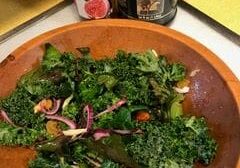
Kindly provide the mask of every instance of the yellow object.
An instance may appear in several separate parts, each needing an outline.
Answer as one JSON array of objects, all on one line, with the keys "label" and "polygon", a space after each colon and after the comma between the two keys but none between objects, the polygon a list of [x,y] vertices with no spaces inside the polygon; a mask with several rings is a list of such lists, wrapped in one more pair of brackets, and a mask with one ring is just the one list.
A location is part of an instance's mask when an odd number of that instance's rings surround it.
[{"label": "yellow object", "polygon": [[42,100],[38,103],[38,104],[34,106],[34,113],[40,112],[43,110],[41,109],[50,110],[52,108],[53,104],[52,100],[50,99],[44,99]]},{"label": "yellow object", "polygon": [[177,87],[182,89],[183,88],[187,86],[189,86],[190,82],[189,80],[185,79],[182,80],[178,82],[177,81],[177,85],[176,83]]},{"label": "yellow object", "polygon": [[55,136],[53,137],[57,137],[60,133],[61,135],[61,129],[60,129],[57,121],[53,121],[51,120],[47,122],[46,127],[47,133],[50,133],[48,134]]},{"label": "yellow object", "polygon": [[184,1],[199,10],[226,27],[239,35],[240,35],[240,0],[186,0]]},{"label": "yellow object", "polygon": [[41,14],[51,8],[64,1],[65,0],[0,0],[0,36],[30,20],[31,19]]}]

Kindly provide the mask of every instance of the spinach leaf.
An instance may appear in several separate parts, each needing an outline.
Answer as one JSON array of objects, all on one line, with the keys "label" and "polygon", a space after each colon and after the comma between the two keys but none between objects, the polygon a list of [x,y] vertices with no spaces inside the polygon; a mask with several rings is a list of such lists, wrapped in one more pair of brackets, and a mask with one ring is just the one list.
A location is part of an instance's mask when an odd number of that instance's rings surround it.
[{"label": "spinach leaf", "polygon": [[134,128],[134,124],[135,122],[132,118],[133,112],[135,112],[140,110],[147,109],[147,107],[146,106],[142,106],[140,105],[136,106],[133,105],[128,107],[123,107],[118,110],[120,111],[115,112],[115,114],[113,116],[113,120],[111,121],[112,125],[112,128],[121,129],[132,129]]}]

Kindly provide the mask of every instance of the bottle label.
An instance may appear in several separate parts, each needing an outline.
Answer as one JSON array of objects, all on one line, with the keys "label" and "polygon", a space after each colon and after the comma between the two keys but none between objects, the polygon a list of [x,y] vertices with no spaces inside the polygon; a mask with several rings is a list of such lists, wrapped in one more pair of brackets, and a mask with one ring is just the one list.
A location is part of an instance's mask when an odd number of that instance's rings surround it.
[{"label": "bottle label", "polygon": [[164,5],[165,1],[163,0],[137,0],[137,14],[139,19],[150,20],[156,20],[162,18],[164,11]]}]

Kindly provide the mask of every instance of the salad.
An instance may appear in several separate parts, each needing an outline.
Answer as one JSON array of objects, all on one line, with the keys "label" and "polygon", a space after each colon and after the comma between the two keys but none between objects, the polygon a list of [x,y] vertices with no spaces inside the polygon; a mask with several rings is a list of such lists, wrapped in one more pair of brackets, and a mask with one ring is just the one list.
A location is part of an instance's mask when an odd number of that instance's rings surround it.
[{"label": "salad", "polygon": [[89,168],[93,167],[110,168],[192,168],[196,162],[206,165],[210,164],[214,158],[217,148],[216,142],[210,135],[205,119],[189,115],[183,112],[182,103],[186,94],[189,90],[189,81],[186,77],[186,68],[182,63],[170,63],[165,56],[159,55],[153,50],[148,50],[142,53],[129,53],[119,50],[113,59],[107,58],[95,61],[91,56],[89,47],[77,48],[82,57],[76,57],[71,53],[66,52],[62,53],[53,46],[47,42],[44,56],[40,66],[21,77],[15,90],[7,97],[0,99],[0,112],[2,120],[0,120],[0,146],[20,146],[31,147],[38,152],[35,159],[29,161],[29,168]]}]

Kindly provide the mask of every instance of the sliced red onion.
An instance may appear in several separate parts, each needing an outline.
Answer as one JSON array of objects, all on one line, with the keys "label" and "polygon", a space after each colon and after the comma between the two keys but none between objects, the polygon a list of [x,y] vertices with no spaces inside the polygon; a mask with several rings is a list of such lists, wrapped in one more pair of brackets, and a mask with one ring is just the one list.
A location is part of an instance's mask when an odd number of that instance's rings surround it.
[{"label": "sliced red onion", "polygon": [[93,135],[93,137],[96,141],[106,137],[109,137],[110,135],[110,130],[104,129],[99,129],[95,130],[95,131]]},{"label": "sliced red onion", "polygon": [[47,110],[43,107],[41,107],[41,111],[46,114],[48,115],[52,115],[56,114],[59,109],[61,104],[61,100],[59,98],[58,100],[54,99],[53,100],[53,108],[49,110]]},{"label": "sliced red onion", "polygon": [[115,110],[125,104],[127,101],[126,99],[121,99],[123,100],[120,100],[116,103],[111,106],[102,112],[101,112],[94,117],[97,118],[105,114],[113,111],[114,110]]},{"label": "sliced red onion", "polygon": [[4,121],[14,126],[16,125],[12,122],[12,121],[8,116],[6,112],[4,110],[0,110],[0,114]]},{"label": "sliced red onion", "polygon": [[116,129],[112,130],[112,132],[117,134],[124,135],[137,134],[142,134],[143,133],[142,130],[138,129],[136,130],[119,130]]},{"label": "sliced red onion", "polygon": [[98,128],[100,129],[96,129],[93,134],[93,138],[96,140],[99,140],[103,138],[108,137],[112,134],[127,135],[138,134],[142,134],[143,132],[143,131],[139,129],[130,130],[126,130],[110,129],[104,129]]},{"label": "sliced red onion", "polygon": [[119,101],[115,104],[110,107],[105,111],[110,112],[111,112],[116,109],[120,107],[128,101],[125,99],[123,99]]},{"label": "sliced red onion", "polygon": [[87,113],[87,123],[86,128],[88,132],[90,128],[91,129],[93,122],[93,107],[91,105],[87,105],[85,106],[83,111]]},{"label": "sliced red onion", "polygon": [[73,121],[69,119],[62,116],[56,115],[46,115],[44,116],[48,119],[55,120],[63,122],[69,126],[71,130],[72,129],[76,129],[77,128],[77,124]]}]

